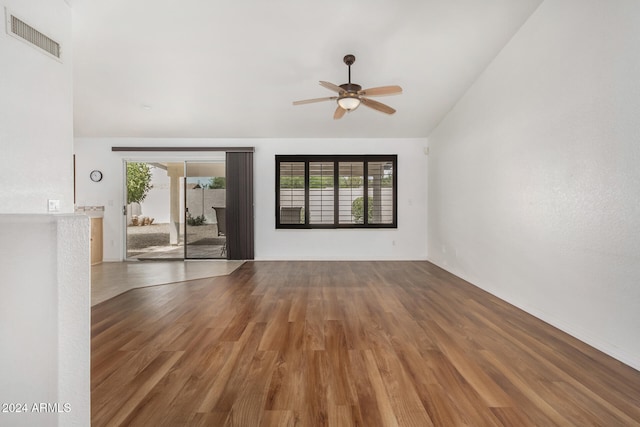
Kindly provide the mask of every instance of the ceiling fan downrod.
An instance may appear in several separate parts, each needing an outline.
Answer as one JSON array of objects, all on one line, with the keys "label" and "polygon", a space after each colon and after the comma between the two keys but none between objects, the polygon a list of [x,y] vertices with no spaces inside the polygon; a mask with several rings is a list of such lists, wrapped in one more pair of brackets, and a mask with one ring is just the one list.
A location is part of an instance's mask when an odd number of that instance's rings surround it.
[{"label": "ceiling fan downrod", "polygon": [[356,58],[353,54],[346,54],[343,59],[344,63],[348,66],[348,91],[351,91],[351,71],[350,66],[354,63]]}]

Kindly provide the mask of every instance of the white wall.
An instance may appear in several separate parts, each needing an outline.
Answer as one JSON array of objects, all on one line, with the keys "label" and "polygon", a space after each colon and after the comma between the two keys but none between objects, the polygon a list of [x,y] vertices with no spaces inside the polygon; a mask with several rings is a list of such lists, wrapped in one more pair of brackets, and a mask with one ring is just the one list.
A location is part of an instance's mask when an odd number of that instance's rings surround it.
[{"label": "white wall", "polygon": [[165,169],[154,167],[151,170],[152,176],[151,181],[153,186],[150,190],[141,206],[142,211],[141,215],[154,218],[154,223],[169,223],[170,219],[170,179]]},{"label": "white wall", "polygon": [[[105,205],[104,254],[106,261],[122,260],[124,231],[121,210],[123,194],[123,158],[128,160],[175,159],[181,154],[168,154],[112,152],[111,146],[255,146],[254,164],[255,224],[255,258],[264,260],[283,259],[426,259],[426,169],[427,159],[424,153],[426,139],[239,139],[231,140],[175,139],[77,138],[75,145],[78,176],[77,187],[78,205]],[[330,230],[275,230],[275,154],[398,154],[398,229],[356,230],[352,229]],[[92,169],[102,169],[105,178],[99,183],[92,183],[87,176]],[[202,159],[216,154],[182,153],[185,159]]]},{"label": "white wall", "polygon": [[[61,212],[73,212],[73,131],[72,84],[71,12],[64,0],[0,0],[0,13],[2,17],[0,24],[0,169],[0,213],[47,213],[47,199],[61,200]],[[4,5],[15,15],[62,45],[62,62],[58,62],[25,42],[8,35],[5,29]]]},{"label": "white wall", "polygon": [[[365,139],[333,140],[315,139],[302,140],[291,139],[279,141],[272,140],[256,145],[256,158],[254,162],[256,175],[256,257],[260,259],[361,260],[387,260],[426,259],[426,174],[427,158],[423,151],[427,141],[423,139]],[[398,204],[398,229],[365,229],[309,230],[275,229],[275,154],[333,154],[397,154]]]},{"label": "white wall", "polygon": [[543,3],[430,137],[429,178],[428,252],[431,261],[562,329],[634,367],[640,368],[640,204],[640,1],[556,0]]},{"label": "white wall", "polygon": [[[0,270],[3,276],[0,285],[0,402],[27,404],[22,413],[0,413],[0,425],[23,426],[45,425],[50,426],[77,426],[90,424],[90,299],[89,218],[78,215],[0,215]],[[40,403],[50,404],[47,410],[40,412]]]},{"label": "white wall", "polygon": [[[90,293],[89,220],[85,216],[65,215],[32,215],[47,212],[48,199],[60,200],[60,212],[73,213],[73,144],[71,12],[65,0],[0,0],[0,147],[0,298],[0,403],[27,403],[27,413],[12,414],[0,413],[0,425],[23,426],[43,425],[54,426],[90,425]],[[24,42],[6,34],[4,6],[22,20],[61,43],[62,61],[58,62]],[[45,413],[35,412],[33,405],[48,404]]]}]

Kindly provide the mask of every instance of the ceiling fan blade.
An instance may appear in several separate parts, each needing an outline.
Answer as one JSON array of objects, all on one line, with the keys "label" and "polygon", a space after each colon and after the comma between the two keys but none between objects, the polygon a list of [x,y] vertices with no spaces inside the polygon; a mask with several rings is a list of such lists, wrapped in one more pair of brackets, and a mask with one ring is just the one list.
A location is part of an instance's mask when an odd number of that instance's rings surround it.
[{"label": "ceiling fan blade", "polygon": [[334,91],[340,93],[344,92],[344,89],[339,86],[329,82],[321,81],[320,80],[319,84],[324,87],[326,88]]},{"label": "ceiling fan blade", "polygon": [[395,85],[386,86],[364,89],[359,91],[358,94],[365,96],[376,96],[393,95],[402,93],[402,87]]},{"label": "ceiling fan blade", "polygon": [[388,114],[393,114],[397,111],[396,110],[382,103],[367,98],[361,97],[360,99],[362,104],[363,104],[368,107],[379,111]]},{"label": "ceiling fan blade", "polygon": [[346,110],[342,108],[342,107],[338,105],[337,109],[335,110],[333,118],[337,120],[338,119],[342,118],[346,112]]},{"label": "ceiling fan blade", "polygon": [[293,105],[299,105],[312,103],[325,101],[338,99],[335,96],[333,97],[328,97],[311,99],[296,101],[293,102]]}]

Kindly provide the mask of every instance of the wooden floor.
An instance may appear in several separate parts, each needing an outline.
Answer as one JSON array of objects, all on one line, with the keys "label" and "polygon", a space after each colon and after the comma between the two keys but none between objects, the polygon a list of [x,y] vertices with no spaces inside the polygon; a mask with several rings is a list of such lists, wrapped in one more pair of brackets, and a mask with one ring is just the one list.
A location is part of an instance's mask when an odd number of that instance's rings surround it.
[{"label": "wooden floor", "polygon": [[230,275],[129,291],[92,308],[92,426],[367,426],[640,426],[640,373],[426,262],[248,262]]}]

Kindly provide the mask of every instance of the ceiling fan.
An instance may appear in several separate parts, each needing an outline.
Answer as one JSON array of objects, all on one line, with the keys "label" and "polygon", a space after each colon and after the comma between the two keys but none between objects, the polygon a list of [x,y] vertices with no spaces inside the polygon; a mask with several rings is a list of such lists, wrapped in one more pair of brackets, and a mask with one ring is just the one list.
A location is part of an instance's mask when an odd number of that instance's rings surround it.
[{"label": "ceiling fan", "polygon": [[334,115],[334,119],[339,119],[343,117],[345,113],[355,110],[361,104],[378,111],[388,114],[394,114],[396,110],[383,103],[367,98],[373,96],[395,95],[402,93],[402,88],[396,85],[386,86],[364,89],[359,85],[351,82],[351,74],[350,67],[355,61],[355,55],[349,54],[343,58],[344,63],[348,66],[348,83],[337,85],[323,81],[318,82],[322,86],[338,93],[338,95],[329,97],[294,101],[292,105],[298,105],[333,100],[337,100],[338,105]]}]

